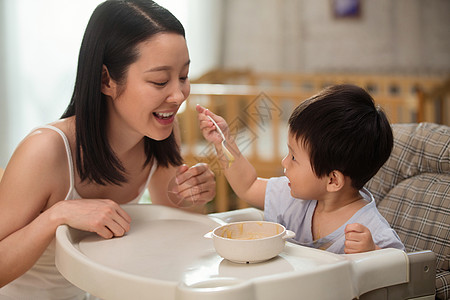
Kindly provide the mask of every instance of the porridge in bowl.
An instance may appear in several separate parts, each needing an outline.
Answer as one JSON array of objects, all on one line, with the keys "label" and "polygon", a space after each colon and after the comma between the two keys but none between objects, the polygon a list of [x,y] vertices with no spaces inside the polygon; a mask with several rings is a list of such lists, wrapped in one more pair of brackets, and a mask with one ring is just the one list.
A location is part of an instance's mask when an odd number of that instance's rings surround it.
[{"label": "porridge in bowl", "polygon": [[210,236],[213,240],[216,251],[222,257],[231,261],[239,263],[253,263],[265,261],[278,255],[284,248],[286,239],[294,237],[295,233],[286,229],[280,224],[271,222],[259,221],[248,221],[246,222],[237,222],[221,226],[215,229]]}]

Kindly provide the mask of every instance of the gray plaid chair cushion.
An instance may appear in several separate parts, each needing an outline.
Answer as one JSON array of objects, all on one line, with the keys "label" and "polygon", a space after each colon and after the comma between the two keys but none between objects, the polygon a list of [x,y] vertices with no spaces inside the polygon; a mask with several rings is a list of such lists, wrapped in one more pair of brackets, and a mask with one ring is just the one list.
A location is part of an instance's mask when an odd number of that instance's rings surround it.
[{"label": "gray plaid chair cushion", "polygon": [[436,278],[436,298],[441,299],[450,299],[450,272],[449,268],[450,250],[449,244],[450,234],[450,127],[429,123],[422,123],[418,124],[396,124],[392,125],[394,136],[394,149],[389,159],[374,177],[365,185],[373,194],[380,212],[397,232],[408,252],[427,250],[433,251],[437,255]]}]

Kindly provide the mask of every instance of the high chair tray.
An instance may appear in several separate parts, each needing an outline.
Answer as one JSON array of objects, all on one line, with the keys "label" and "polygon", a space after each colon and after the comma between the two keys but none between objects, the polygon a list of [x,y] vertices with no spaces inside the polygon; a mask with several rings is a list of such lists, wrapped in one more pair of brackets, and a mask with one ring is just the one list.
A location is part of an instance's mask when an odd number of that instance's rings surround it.
[{"label": "high chair tray", "polygon": [[102,299],[146,299],[171,300],[232,299],[267,300],[281,298],[285,300],[302,298],[307,299],[354,299],[367,292],[384,287],[408,282],[408,256],[402,250],[388,249],[353,255],[339,255],[320,250],[308,248],[287,242],[284,251],[276,257],[268,261],[255,264],[236,264],[223,259],[215,251],[212,240],[203,237],[207,232],[227,222],[249,219],[262,219],[262,215],[255,210],[240,210],[223,214],[201,215],[193,214],[162,206],[152,205],[133,204],[122,206],[132,218],[131,229],[125,236],[106,240],[92,233],[76,230],[65,225],[58,228],[56,235],[56,265],[63,276],[82,289]]}]

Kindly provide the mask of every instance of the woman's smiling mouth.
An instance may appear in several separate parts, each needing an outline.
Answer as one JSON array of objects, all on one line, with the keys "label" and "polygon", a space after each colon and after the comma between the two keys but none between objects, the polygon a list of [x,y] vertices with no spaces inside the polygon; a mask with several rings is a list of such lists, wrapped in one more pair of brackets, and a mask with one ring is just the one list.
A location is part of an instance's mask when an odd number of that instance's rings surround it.
[{"label": "woman's smiling mouth", "polygon": [[157,117],[163,119],[167,119],[171,117],[175,114],[174,112],[162,113],[154,112],[156,113],[152,113]]},{"label": "woman's smiling mouth", "polygon": [[176,112],[153,112],[153,114],[158,122],[164,125],[166,125],[171,124],[174,120]]}]

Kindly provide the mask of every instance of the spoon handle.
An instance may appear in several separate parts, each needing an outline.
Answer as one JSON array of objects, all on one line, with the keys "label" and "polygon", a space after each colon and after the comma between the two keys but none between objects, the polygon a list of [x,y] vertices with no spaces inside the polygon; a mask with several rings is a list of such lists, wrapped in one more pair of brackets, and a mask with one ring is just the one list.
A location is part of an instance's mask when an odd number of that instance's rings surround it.
[{"label": "spoon handle", "polygon": [[212,117],[208,116],[207,116],[213,123],[215,126],[217,130],[221,136],[224,141],[226,140],[224,135],[222,131],[218,125],[213,119]]}]

